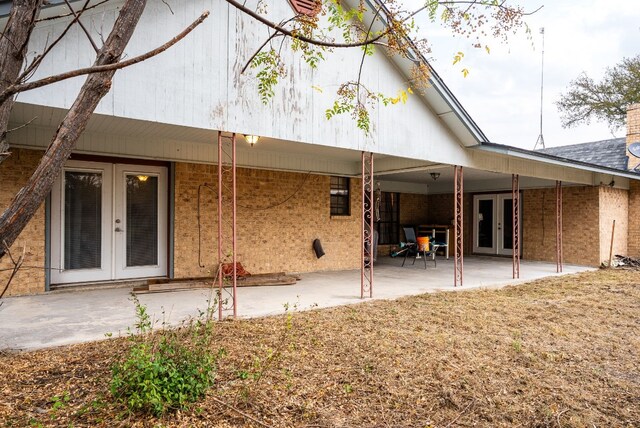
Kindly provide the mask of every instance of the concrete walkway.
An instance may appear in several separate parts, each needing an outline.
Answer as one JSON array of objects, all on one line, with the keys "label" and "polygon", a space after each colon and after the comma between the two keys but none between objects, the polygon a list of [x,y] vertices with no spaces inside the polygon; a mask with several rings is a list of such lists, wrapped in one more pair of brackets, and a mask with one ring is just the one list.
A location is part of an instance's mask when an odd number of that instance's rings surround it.
[{"label": "concrete walkway", "polygon": [[[130,300],[130,288],[107,288],[90,290],[56,291],[41,295],[5,298],[0,309],[0,350],[29,350],[103,339],[107,333],[124,334],[135,321],[134,306]],[[486,287],[498,287],[556,275],[555,264],[521,261],[521,280],[513,281],[511,259],[484,257],[465,257],[464,268],[464,288],[453,289],[453,260],[440,258],[436,269],[430,261],[425,271],[423,260],[417,260],[414,266],[409,259],[405,267],[400,267],[402,259],[380,258],[374,274],[374,299],[388,299],[439,291],[465,290]],[[329,307],[363,302],[360,298],[360,270],[347,271],[323,272],[302,274],[302,278],[296,285],[290,286],[238,288],[238,313],[240,317],[257,317],[284,313],[284,304],[297,305],[298,310]],[[176,324],[206,308],[210,293],[208,289],[139,295],[140,300],[156,320],[166,319],[172,324]],[[579,266],[565,266],[564,275],[593,269]]]}]

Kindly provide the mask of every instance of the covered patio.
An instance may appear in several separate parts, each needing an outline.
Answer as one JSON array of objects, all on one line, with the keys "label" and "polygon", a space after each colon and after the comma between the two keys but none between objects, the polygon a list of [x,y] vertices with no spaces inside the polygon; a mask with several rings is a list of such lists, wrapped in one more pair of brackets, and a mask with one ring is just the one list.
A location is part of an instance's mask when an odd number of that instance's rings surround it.
[{"label": "covered patio", "polygon": [[[72,291],[62,290],[40,295],[5,298],[0,309],[0,350],[22,350],[43,348],[104,339],[106,334],[122,335],[135,324],[134,307],[130,299],[131,287],[85,289]],[[508,258],[471,256],[465,257],[465,281],[463,287],[453,288],[453,260],[439,256],[436,269],[430,262],[425,269],[421,259],[413,265],[411,259],[401,268],[402,258],[379,257],[374,275],[375,299],[392,299],[425,293],[459,291],[482,288],[498,288],[513,284],[518,284],[550,276],[575,273],[594,269],[581,266],[565,265],[563,273],[557,274],[555,264],[523,260],[520,279],[512,280],[512,260]],[[360,299],[360,270],[344,270],[340,271],[304,273],[297,284],[292,286],[238,288],[237,297],[238,317],[246,318],[284,314],[286,305],[292,310],[307,310],[367,302],[372,299]],[[212,295],[210,290],[201,289],[188,291],[138,295],[159,327],[165,319],[170,325],[175,325],[205,309]]]}]

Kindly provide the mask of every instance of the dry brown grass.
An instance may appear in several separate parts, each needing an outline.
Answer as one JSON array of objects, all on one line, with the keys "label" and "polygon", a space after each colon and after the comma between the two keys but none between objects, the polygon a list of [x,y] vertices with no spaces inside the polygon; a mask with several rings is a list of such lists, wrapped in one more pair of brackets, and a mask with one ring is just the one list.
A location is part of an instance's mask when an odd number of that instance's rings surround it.
[{"label": "dry brown grass", "polygon": [[[323,427],[576,426],[640,426],[640,272],[625,270],[602,271],[548,279],[500,290],[433,294],[294,314],[292,327],[288,330],[282,317],[223,323],[216,326],[216,347],[224,347],[227,355],[219,361],[218,382],[206,400],[186,412],[179,412],[161,419],[126,415],[121,408],[108,403],[109,367],[115,356],[125,348],[127,342],[121,339],[0,357],[1,388],[0,419],[6,426],[198,426],[259,426],[239,413],[244,412],[268,426]],[[68,394],[69,400],[61,408],[53,410],[52,397]],[[241,376],[258,372],[263,374],[259,381]],[[277,355],[268,362],[269,350],[275,350]]]}]

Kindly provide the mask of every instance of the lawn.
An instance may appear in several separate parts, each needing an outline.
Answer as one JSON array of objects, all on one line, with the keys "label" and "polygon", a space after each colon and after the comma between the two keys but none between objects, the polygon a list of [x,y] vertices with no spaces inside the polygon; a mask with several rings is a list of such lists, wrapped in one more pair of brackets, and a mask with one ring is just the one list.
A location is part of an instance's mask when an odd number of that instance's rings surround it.
[{"label": "lawn", "polygon": [[603,270],[536,281],[528,284],[496,290],[449,292],[305,312],[292,312],[288,316],[220,323],[216,325],[213,352],[225,351],[218,361],[217,382],[204,400],[189,409],[159,418],[127,414],[121,406],[111,404],[108,388],[111,362],[129,346],[124,338],[34,352],[0,355],[0,423],[6,426],[195,426],[350,427],[565,426],[569,427],[640,426],[640,270]]}]

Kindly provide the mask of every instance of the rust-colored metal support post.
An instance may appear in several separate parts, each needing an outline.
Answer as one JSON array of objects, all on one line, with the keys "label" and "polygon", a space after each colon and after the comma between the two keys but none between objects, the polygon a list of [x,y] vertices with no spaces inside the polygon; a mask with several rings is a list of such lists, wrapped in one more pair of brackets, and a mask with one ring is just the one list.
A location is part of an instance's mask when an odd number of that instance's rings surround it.
[{"label": "rust-colored metal support post", "polygon": [[222,271],[223,259],[222,255],[223,253],[223,208],[223,189],[222,185],[223,177],[222,171],[223,167],[222,162],[223,140],[222,133],[218,131],[218,143],[217,163],[218,193],[217,197],[218,207],[217,205],[218,223],[217,249],[218,251],[218,270],[217,274],[218,288],[218,293],[217,297],[218,301],[218,310],[219,320],[222,320],[223,314],[222,295],[224,276]]},{"label": "rust-colored metal support post", "polygon": [[520,278],[520,228],[519,224],[520,214],[519,216],[520,205],[519,174],[512,174],[512,212],[513,216],[512,225],[513,229],[512,234],[513,270],[513,279]]},{"label": "rust-colored metal support post", "polygon": [[556,181],[556,258],[557,272],[559,273],[563,271],[563,236],[562,232],[563,228],[562,203],[562,181]]},{"label": "rust-colored metal support post", "polygon": [[367,293],[369,298],[373,296],[373,277],[374,255],[374,236],[373,223],[374,219],[373,178],[373,153],[367,152],[362,152],[362,220],[361,267],[361,298],[364,298]]},{"label": "rust-colored metal support post", "polygon": [[464,216],[463,203],[463,166],[454,166],[454,173],[454,236],[455,240],[454,249],[454,287],[461,286],[463,285],[463,220]]},{"label": "rust-colored metal support post", "polygon": [[[236,220],[237,207],[236,202],[236,133],[224,137],[220,131],[218,137],[218,166],[217,170],[218,178],[218,269],[217,277],[218,285],[218,310],[219,320],[223,320],[225,313],[231,313],[234,319],[237,315],[237,275]],[[223,266],[231,264],[229,283],[225,283],[225,274]]]}]

